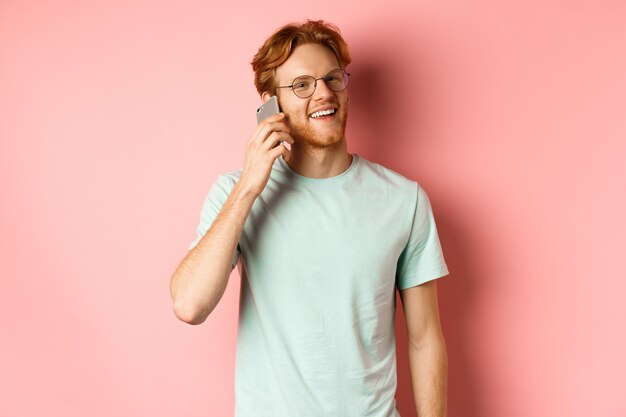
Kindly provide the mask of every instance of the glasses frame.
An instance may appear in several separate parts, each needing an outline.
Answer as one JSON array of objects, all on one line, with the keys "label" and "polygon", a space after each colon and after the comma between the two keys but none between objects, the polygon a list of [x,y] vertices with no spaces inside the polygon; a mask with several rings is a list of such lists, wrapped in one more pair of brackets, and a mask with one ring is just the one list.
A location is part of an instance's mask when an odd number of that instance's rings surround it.
[{"label": "glasses frame", "polygon": [[[341,68],[337,68],[330,71],[324,76],[319,78],[315,78],[312,76],[306,75],[302,75],[297,77],[293,80],[291,85],[283,86],[279,86],[275,87],[276,89],[281,88],[291,88],[293,93],[298,97],[303,99],[311,97],[315,93],[317,86],[317,82],[322,79],[326,85],[331,91],[338,92],[344,91],[347,87],[350,74],[345,69]],[[293,88],[296,81],[297,80],[302,77],[306,77],[314,80],[313,88],[312,93],[308,95],[303,97],[297,94]],[[340,71],[344,74],[345,80],[345,86],[339,90],[335,90],[328,86],[325,79],[332,73],[336,71]]]}]

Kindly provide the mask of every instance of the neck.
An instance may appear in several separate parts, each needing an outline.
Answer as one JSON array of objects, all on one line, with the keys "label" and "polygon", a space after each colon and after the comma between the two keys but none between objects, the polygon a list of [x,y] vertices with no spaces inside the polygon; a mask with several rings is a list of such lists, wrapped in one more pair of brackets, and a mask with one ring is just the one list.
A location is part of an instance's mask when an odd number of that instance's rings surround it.
[{"label": "neck", "polygon": [[347,170],[351,163],[353,156],[347,152],[345,137],[342,141],[330,146],[321,148],[304,146],[301,144],[293,144],[291,148],[291,156],[284,159],[292,170],[303,176],[311,178],[326,178],[338,175]]}]

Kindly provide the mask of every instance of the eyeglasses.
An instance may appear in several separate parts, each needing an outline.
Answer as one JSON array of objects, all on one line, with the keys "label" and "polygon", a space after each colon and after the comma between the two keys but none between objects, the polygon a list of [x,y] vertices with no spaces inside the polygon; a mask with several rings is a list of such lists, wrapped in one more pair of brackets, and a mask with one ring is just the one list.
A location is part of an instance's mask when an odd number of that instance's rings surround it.
[{"label": "eyeglasses", "polygon": [[316,89],[318,80],[323,80],[327,87],[334,92],[338,92],[342,91],[347,87],[350,74],[342,69],[336,69],[331,71],[325,76],[317,79],[308,75],[300,76],[293,80],[292,84],[287,86],[279,86],[275,88],[292,88],[295,95],[301,98],[307,98],[313,95]]}]

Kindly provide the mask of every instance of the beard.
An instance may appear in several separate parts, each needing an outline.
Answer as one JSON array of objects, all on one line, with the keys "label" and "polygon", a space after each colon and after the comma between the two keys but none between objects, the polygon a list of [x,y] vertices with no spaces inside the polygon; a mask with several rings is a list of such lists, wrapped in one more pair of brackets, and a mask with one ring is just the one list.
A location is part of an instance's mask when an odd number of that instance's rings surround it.
[{"label": "beard", "polygon": [[313,121],[309,118],[303,120],[291,121],[290,125],[291,129],[291,133],[294,140],[294,146],[304,148],[321,149],[335,146],[343,140],[345,136],[345,132],[347,121],[347,110],[345,106],[340,109],[336,109],[335,116],[337,120],[333,121],[333,125],[329,132],[321,132],[313,126],[316,123],[327,123],[322,121],[318,122]]}]

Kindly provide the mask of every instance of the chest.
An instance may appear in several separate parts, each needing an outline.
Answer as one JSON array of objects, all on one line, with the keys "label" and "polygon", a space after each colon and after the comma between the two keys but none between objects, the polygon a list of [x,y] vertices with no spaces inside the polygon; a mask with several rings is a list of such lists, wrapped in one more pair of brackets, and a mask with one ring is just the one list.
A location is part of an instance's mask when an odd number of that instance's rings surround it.
[{"label": "chest", "polygon": [[240,241],[244,258],[249,269],[276,276],[278,281],[286,274],[291,275],[292,279],[301,279],[305,284],[312,279],[318,286],[328,280],[329,284],[336,284],[336,275],[348,280],[366,280],[380,286],[380,279],[393,280],[397,261],[408,239],[411,217],[407,207],[401,202],[373,192],[345,189],[330,193],[306,189],[292,190],[284,187],[280,192],[264,194],[255,201],[248,218]]}]

